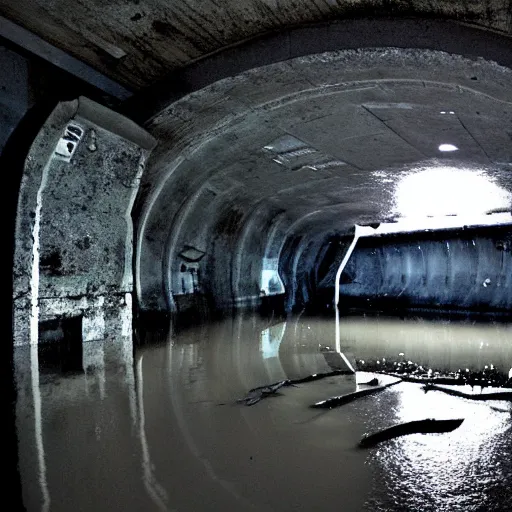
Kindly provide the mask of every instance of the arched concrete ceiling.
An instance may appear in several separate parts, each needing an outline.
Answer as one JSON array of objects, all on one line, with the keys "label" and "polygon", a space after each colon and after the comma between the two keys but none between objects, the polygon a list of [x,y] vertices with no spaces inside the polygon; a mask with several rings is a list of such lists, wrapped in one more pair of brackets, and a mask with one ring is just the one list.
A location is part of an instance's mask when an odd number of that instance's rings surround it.
[{"label": "arched concrete ceiling", "polygon": [[[448,167],[484,175],[503,189],[512,193],[512,71],[495,63],[468,59],[438,51],[387,49],[344,51],[307,56],[259,68],[217,82],[172,104],[150,120],[145,127],[160,141],[149,163],[141,185],[136,216],[140,215],[138,272],[149,288],[159,290],[183,245],[191,245],[207,252],[213,238],[232,236],[233,242],[223,241],[224,253],[242,253],[248,238],[264,238],[277,217],[284,218],[277,247],[292,237],[303,236],[306,244],[316,239],[319,244],[327,234],[345,232],[356,223],[384,222],[404,213],[396,210],[396,188],[404,176],[426,169]],[[258,259],[280,251],[264,239]],[[459,150],[446,153],[439,151],[440,144],[453,144]],[[419,196],[429,193],[434,204],[439,196],[435,190],[419,191]],[[155,269],[154,260],[164,260],[162,269]],[[454,199],[462,190],[452,189]],[[220,255],[216,255],[215,264],[220,267]],[[166,292],[172,293],[172,283]]]},{"label": "arched concrete ceiling", "polygon": [[[145,195],[156,189],[163,198],[170,169],[174,179],[181,170],[188,181],[220,194],[235,190],[246,201],[257,202],[266,199],[287,210],[294,221],[308,213],[336,208],[356,214],[338,218],[339,225],[346,226],[360,219],[357,213],[382,219],[393,217],[393,191],[399,178],[414,168],[445,165],[489,171],[502,186],[510,187],[512,154],[512,83],[510,70],[485,62],[478,63],[436,52],[389,50],[343,52],[301,58],[255,70],[214,84],[173,104],[151,120],[146,127],[161,141],[141,185]],[[455,145],[459,151],[443,153],[438,149],[443,142]],[[166,192],[172,196],[178,193],[174,185]]]},{"label": "arched concrete ceiling", "polygon": [[[175,70],[229,46],[265,34],[281,34],[292,27],[299,27],[314,23],[349,20],[353,18],[408,17],[448,20],[483,28],[508,36],[512,35],[512,18],[509,0],[466,1],[462,0],[299,0],[205,0],[198,2],[183,0],[117,0],[113,1],[19,0],[2,2],[0,6],[1,14],[133,90],[152,84]],[[371,24],[355,29],[349,24],[333,25],[330,32],[323,35],[326,40],[344,39],[343,48],[359,48],[363,40],[369,41],[378,34],[381,39],[402,30],[391,24],[377,26]],[[307,30],[301,29],[267,41],[265,48],[279,51],[283,59],[303,54],[297,47],[297,40],[308,36]],[[421,47],[439,49],[435,39],[451,39],[453,45],[457,45],[459,27],[449,26],[433,37],[428,26],[418,40]],[[314,38],[309,34],[309,54],[316,51]],[[489,48],[493,46],[492,38],[486,43]],[[407,31],[402,31],[402,36],[407,39]]]}]

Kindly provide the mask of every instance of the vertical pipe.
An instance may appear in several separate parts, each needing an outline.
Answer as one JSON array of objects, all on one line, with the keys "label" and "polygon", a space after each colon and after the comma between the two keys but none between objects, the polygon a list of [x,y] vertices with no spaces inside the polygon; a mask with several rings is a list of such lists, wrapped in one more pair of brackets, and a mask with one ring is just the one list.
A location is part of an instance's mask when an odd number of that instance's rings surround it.
[{"label": "vertical pipe", "polygon": [[341,275],[353,252],[357,244],[358,240],[361,236],[367,236],[371,234],[375,231],[374,228],[367,226],[360,226],[356,224],[355,227],[354,237],[337,271],[335,281],[335,298],[334,296],[336,321],[335,322],[335,334],[336,338],[335,341],[336,351],[340,354],[347,365],[354,373],[355,371],[352,365],[346,357],[341,351],[340,326],[339,308],[338,310],[339,301],[340,281]]},{"label": "vertical pipe", "polygon": [[37,192],[35,213],[34,218],[34,224],[32,234],[33,243],[32,250],[32,263],[30,283],[31,310],[30,321],[30,344],[34,345],[38,345],[38,327],[40,307],[39,306],[39,287],[40,243],[40,229],[43,198],[43,193],[47,184],[51,160],[49,160],[43,169],[42,173],[41,182]]}]

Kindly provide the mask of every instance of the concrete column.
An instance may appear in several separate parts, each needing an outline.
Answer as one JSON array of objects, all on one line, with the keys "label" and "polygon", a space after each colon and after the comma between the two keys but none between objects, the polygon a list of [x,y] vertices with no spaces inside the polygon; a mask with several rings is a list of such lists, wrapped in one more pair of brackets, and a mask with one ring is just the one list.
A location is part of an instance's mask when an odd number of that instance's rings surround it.
[{"label": "concrete column", "polygon": [[131,298],[133,291],[132,258],[133,252],[133,231],[131,212],[146,160],[156,143],[153,137],[129,120],[81,96],[78,100],[59,104],[42,127],[27,156],[21,185],[17,214],[14,271],[14,345],[38,344],[40,321],[82,317],[82,341],[101,339],[114,333],[131,337]]}]

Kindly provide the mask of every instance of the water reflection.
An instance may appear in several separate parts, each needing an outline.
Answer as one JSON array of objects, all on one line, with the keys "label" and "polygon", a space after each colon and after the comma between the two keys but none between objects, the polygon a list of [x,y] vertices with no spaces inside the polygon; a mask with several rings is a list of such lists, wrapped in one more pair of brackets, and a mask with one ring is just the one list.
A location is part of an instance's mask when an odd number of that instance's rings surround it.
[{"label": "water reflection", "polygon": [[168,499],[167,493],[158,482],[154,474],[150,455],[145,426],[146,421],[145,418],[143,393],[144,389],[143,383],[144,379],[142,368],[143,356],[141,355],[136,363],[137,373],[137,400],[139,413],[138,424],[139,436],[141,447],[143,478],[145,486],[149,495],[159,510],[169,510],[167,503]]},{"label": "water reflection", "polygon": [[391,402],[391,397],[382,397],[383,405],[387,404],[394,413],[394,417],[385,418],[391,423],[410,421],[434,417],[440,419],[464,418],[462,425],[451,433],[428,435],[415,434],[382,445],[379,451],[372,455],[371,463],[379,467],[373,494],[367,505],[369,510],[403,510],[433,510],[440,511],[463,510],[506,510],[512,502],[512,492],[509,487],[512,482],[511,445],[511,419],[509,414],[501,414],[488,404],[474,403],[445,395],[434,396],[424,393],[417,387],[405,384],[409,388],[396,394],[396,402]]},{"label": "water reflection", "polygon": [[485,366],[494,367],[502,373],[506,374],[512,360],[512,324],[472,324],[468,322],[429,321],[420,319],[400,322],[391,318],[369,318],[346,318],[341,321],[341,331],[344,344],[357,347],[358,358],[363,360],[412,361],[427,368],[440,369],[447,372],[467,369],[474,371],[484,370]]},{"label": "water reflection", "polygon": [[[313,410],[309,405],[334,395],[353,392],[372,376],[367,374],[339,375],[286,388],[249,408],[236,402],[253,387],[347,368],[346,360],[355,368],[357,360],[409,359],[430,368],[477,370],[491,364],[506,377],[512,362],[511,325],[480,325],[364,318],[342,318],[338,339],[333,321],[303,316],[271,321],[247,313],[225,321],[186,329],[159,343],[134,348],[125,342],[92,343],[85,345],[83,370],[65,374],[45,371],[36,350],[21,348],[15,354],[18,394],[17,417],[23,497],[27,510],[139,511],[162,510],[193,511],[230,510],[350,510],[479,510],[502,511],[512,502],[512,415],[509,401],[475,402],[435,392],[424,393],[420,385],[404,382],[377,394],[332,410]],[[460,428],[448,434],[410,435],[365,451],[356,447],[362,436],[403,421],[428,418],[465,418]]]},{"label": "water reflection", "polygon": [[264,329],[261,331],[260,340],[260,348],[263,359],[267,359],[277,357],[279,356],[279,349],[286,327],[286,322],[282,322]]}]

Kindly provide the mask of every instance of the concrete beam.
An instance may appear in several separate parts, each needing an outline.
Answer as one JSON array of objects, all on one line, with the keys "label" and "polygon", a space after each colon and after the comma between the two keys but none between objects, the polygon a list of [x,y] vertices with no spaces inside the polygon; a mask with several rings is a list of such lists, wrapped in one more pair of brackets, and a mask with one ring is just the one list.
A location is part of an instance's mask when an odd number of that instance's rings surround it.
[{"label": "concrete beam", "polygon": [[64,51],[52,45],[40,37],[0,15],[0,36],[29,52],[63,70],[119,100],[123,101],[128,99],[132,96],[132,92],[115,81],[107,77],[90,66],[70,55]]}]

